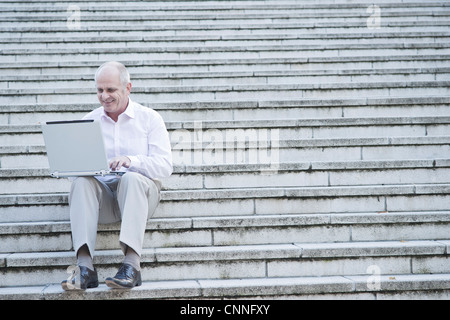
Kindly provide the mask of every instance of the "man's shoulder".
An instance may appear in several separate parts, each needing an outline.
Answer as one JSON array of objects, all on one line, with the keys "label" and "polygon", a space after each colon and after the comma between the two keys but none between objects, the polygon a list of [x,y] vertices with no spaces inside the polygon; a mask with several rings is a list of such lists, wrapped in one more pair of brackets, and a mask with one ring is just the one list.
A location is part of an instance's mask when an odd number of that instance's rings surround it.
[{"label": "man's shoulder", "polygon": [[135,109],[136,110],[140,112],[151,113],[156,112],[156,111],[149,107],[144,106],[139,103],[132,101],[133,106]]},{"label": "man's shoulder", "polygon": [[147,107],[135,102],[133,102],[133,106],[136,112],[147,115],[147,117],[160,119],[161,117],[161,115],[155,110],[149,107]]},{"label": "man's shoulder", "polygon": [[84,116],[83,119],[88,119],[99,120],[101,116],[102,116],[104,112],[103,111],[103,107],[98,107]]}]

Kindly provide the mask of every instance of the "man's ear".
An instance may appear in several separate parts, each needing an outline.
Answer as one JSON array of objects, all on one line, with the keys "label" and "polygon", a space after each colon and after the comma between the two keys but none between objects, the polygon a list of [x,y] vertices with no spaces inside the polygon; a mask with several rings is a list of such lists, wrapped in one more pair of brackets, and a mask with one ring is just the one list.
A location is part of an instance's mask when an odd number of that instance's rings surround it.
[{"label": "man's ear", "polygon": [[129,82],[126,87],[126,90],[129,95],[131,92],[132,85],[131,82]]}]

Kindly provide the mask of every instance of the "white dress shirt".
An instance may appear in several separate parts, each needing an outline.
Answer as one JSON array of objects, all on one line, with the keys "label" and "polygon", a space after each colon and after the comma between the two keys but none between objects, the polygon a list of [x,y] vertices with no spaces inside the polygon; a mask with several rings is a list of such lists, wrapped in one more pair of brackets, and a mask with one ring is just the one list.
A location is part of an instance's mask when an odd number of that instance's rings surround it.
[{"label": "white dress shirt", "polygon": [[[105,112],[103,107],[99,107],[82,118],[89,119],[100,122],[104,139],[108,159],[120,156],[126,156],[132,161],[129,169],[123,168],[119,171],[130,171],[139,173],[151,179],[165,178],[171,175],[173,170],[170,139],[164,122],[161,116],[154,110],[143,106],[129,99],[127,108],[119,117],[117,122],[113,121]],[[100,180],[108,181],[112,177],[100,177]]]}]

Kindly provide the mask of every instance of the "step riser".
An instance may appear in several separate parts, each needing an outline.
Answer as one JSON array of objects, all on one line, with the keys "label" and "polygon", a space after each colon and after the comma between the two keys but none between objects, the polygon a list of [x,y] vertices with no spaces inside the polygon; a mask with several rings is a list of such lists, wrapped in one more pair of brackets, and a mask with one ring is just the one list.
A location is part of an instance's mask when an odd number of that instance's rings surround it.
[{"label": "step riser", "polygon": [[[156,8],[150,8],[143,6],[140,11],[137,7],[130,9],[126,8],[120,8],[120,14],[115,9],[98,7],[94,11],[81,5],[79,8],[85,21],[89,23],[105,20],[120,22],[120,27],[133,16],[137,22],[160,22],[179,21],[182,25],[189,24],[195,26],[195,21],[203,21],[214,22],[220,25],[225,22],[235,23],[239,21],[241,22],[255,21],[261,24],[268,23],[271,18],[286,22],[285,16],[288,15],[295,22],[305,18],[317,18],[334,22],[339,19],[353,19],[361,21],[365,21],[368,15],[363,14],[366,8],[357,5],[350,7],[334,8],[326,7],[318,8],[292,7],[286,6],[282,8],[253,8],[219,9],[213,8],[187,11],[179,10],[160,11]],[[31,15],[26,15],[26,11],[18,11],[13,7],[5,8],[6,15],[2,17],[2,21],[22,22],[27,18],[32,22],[46,21],[53,22],[67,21],[66,7],[43,10],[39,8],[35,11],[32,6],[29,10]],[[418,15],[423,20],[434,22],[433,15],[437,9],[441,16],[449,16],[448,7],[440,6],[430,6],[423,5],[407,8],[383,7],[386,18],[398,23],[401,16],[403,24],[412,20],[410,16]]]},{"label": "step riser", "polygon": [[[194,28],[197,24],[191,22],[201,21],[207,24],[222,24],[226,23],[235,24],[252,24],[256,23],[263,24],[273,20],[285,22],[284,16],[289,15],[289,22],[305,22],[316,19],[323,23],[330,22],[330,25],[336,26],[335,22],[344,19],[348,22],[352,21],[365,22],[368,18],[364,14],[365,9],[358,6],[342,8],[306,8],[285,6],[284,8],[267,8],[255,9],[250,7],[235,10],[214,8],[197,10],[189,10],[189,14],[182,10],[172,10],[163,12],[143,6],[139,11],[137,7],[129,10],[126,6],[119,14],[114,9],[98,7],[96,12],[90,11],[86,7],[80,6],[83,19],[89,26],[97,22],[110,27],[104,20],[114,21],[114,26],[128,26],[127,21],[132,15],[137,22],[146,23],[163,24],[182,25],[191,24]],[[23,11],[17,11],[13,6],[4,10],[9,12],[7,16],[2,17],[2,21],[23,22],[26,17],[28,21],[36,24],[47,21],[65,26],[67,18],[67,4],[65,7],[42,10],[44,8],[30,8],[31,14],[25,16]],[[437,20],[430,19],[436,11],[429,7],[425,6],[415,6],[407,9],[401,8],[383,7],[383,12],[386,18],[393,22],[398,22],[400,15],[403,23],[416,21],[411,16],[415,13],[420,19],[432,22]],[[448,7],[436,7],[443,16],[449,16]]]},{"label": "step riser", "polygon": [[[90,29],[81,31],[83,36],[101,37],[104,36],[109,37],[118,36],[122,37],[129,36],[133,37],[140,36],[144,37],[161,36],[213,36],[224,35],[228,36],[245,35],[253,35],[282,34],[295,33],[301,35],[310,35],[311,31],[307,28],[299,28],[298,24],[287,25],[283,24],[279,24],[274,26],[261,24],[254,25],[253,28],[249,28],[239,29],[239,26],[224,24],[220,26],[205,27],[200,25],[195,28],[184,28],[184,25],[169,29],[161,29],[160,25],[152,29],[151,26],[135,27],[134,30],[125,31],[114,27],[91,27]],[[51,32],[56,37],[66,37],[74,32],[65,26],[61,28],[49,27],[37,28],[33,27],[29,28],[18,28],[13,31],[18,32],[25,37],[49,37]],[[436,25],[432,25],[425,23],[417,27],[408,25],[404,26],[393,25],[388,27],[390,32],[405,33],[435,32],[449,32],[445,22]],[[361,33],[371,31],[367,27],[367,23],[356,23],[350,26],[340,27],[334,25],[324,26],[318,26],[314,29],[314,33],[318,34],[339,33]],[[3,28],[0,32],[11,33],[11,28]],[[315,24],[304,24],[312,28]],[[143,30],[135,30],[139,28]],[[413,22],[418,25],[419,23]]]},{"label": "step riser", "polygon": [[[188,149],[180,150],[173,150],[173,161],[174,165],[217,165],[224,164],[228,165],[253,164],[270,165],[272,169],[276,171],[279,163],[290,162],[294,159],[301,161],[307,160],[316,162],[343,161],[374,160],[422,160],[447,159],[450,152],[450,145],[442,144],[434,145],[420,145],[352,146],[340,146],[320,145],[309,147],[308,146],[288,149],[280,148],[275,147],[271,149],[261,147],[257,149],[250,149],[246,150],[233,148],[224,148],[221,157],[217,152],[221,150],[217,148],[214,155],[211,150],[196,151],[194,152]],[[45,155],[30,155],[0,155],[0,163],[2,169],[11,168],[34,168],[38,166],[42,168],[48,168],[48,162]]]},{"label": "step riser", "polygon": [[[151,101],[155,103],[173,102],[219,101],[228,101],[232,100],[237,101],[256,100],[260,99],[265,100],[273,99],[273,97],[280,96],[287,100],[303,99],[313,99],[352,98],[356,96],[364,96],[369,98],[373,98],[382,96],[391,97],[408,96],[412,97],[439,96],[450,95],[450,87],[443,87],[397,88],[377,88],[353,89],[308,89],[286,90],[272,90],[268,89],[263,91],[211,91],[191,93],[162,93],[156,92],[152,94],[147,94],[135,93],[133,96],[136,101]],[[90,103],[95,104],[98,100],[94,94],[79,95],[73,94],[29,94],[25,95],[0,95],[0,104],[10,105],[19,104],[50,104],[59,103],[63,104],[69,101],[78,101],[78,103]]]},{"label": "step riser", "polygon": [[183,60],[198,59],[247,59],[270,58],[306,58],[310,57],[361,56],[369,54],[375,54],[381,56],[387,56],[404,54],[409,55],[445,55],[450,53],[450,49],[389,49],[383,49],[377,50],[371,47],[370,49],[360,50],[355,49],[349,50],[342,49],[332,50],[318,50],[288,51],[249,51],[198,53],[174,53],[170,52],[156,53],[149,52],[145,53],[118,53],[114,54],[100,53],[71,53],[49,54],[45,55],[41,54],[31,54],[22,56],[3,54],[2,59],[2,63],[20,61],[25,63],[30,62],[53,61],[57,60],[68,61],[83,61],[87,60],[110,61],[115,59],[123,61],[128,60],[142,60],[146,59],[151,60],[175,60],[179,59]]},{"label": "step riser", "polygon": [[[198,144],[202,144],[204,148],[239,148],[239,144],[245,143],[247,148],[260,148],[264,144],[270,145],[277,141],[324,139],[340,139],[400,137],[432,137],[445,136],[449,131],[450,124],[448,118],[434,119],[434,124],[432,119],[419,119],[410,123],[402,123],[398,121],[388,121],[384,122],[373,120],[353,120],[346,123],[344,118],[331,121],[324,120],[313,124],[289,121],[281,122],[277,125],[274,121],[266,123],[267,127],[260,123],[251,122],[235,125],[231,122],[228,128],[218,123],[213,123],[197,121],[191,126],[175,123],[166,123],[171,141],[173,150],[183,150],[188,147],[192,148]],[[44,146],[44,140],[35,122],[30,127],[20,127],[14,131],[6,128],[0,132],[0,146],[24,145],[24,141],[27,145]],[[55,120],[75,120],[74,114],[70,113],[65,116]],[[240,143],[236,146],[233,145],[233,141]],[[51,121],[46,116],[46,121]]]},{"label": "step riser", "polygon": [[[84,112],[58,112],[50,113],[33,112],[31,111],[27,113],[20,113],[0,114],[0,125],[5,125],[9,124],[12,125],[16,124],[19,125],[30,124],[43,123],[47,121],[67,120],[71,120],[80,119],[88,113],[88,111]],[[162,115],[164,114],[160,113]]]},{"label": "step riser", "polygon": [[[178,86],[184,85],[189,86],[224,85],[251,84],[258,84],[262,85],[267,84],[271,85],[294,84],[316,84],[346,82],[374,82],[391,81],[395,82],[404,81],[446,81],[450,80],[450,73],[442,73],[436,74],[430,73],[428,74],[409,74],[392,75],[386,74],[374,75],[353,75],[349,76],[341,75],[319,76],[297,76],[245,77],[238,77],[234,78],[230,77],[222,78],[218,77],[212,78],[205,77],[204,79],[199,78],[189,79],[188,75],[183,79],[133,79],[133,85],[137,87]],[[92,89],[94,86],[94,80],[78,81],[62,81],[41,81],[37,82],[23,81],[8,81],[0,82],[0,89],[34,89],[51,88],[55,89],[70,88],[87,88]]]},{"label": "step riser", "polygon": [[[393,223],[329,224],[325,223],[316,225],[247,227],[243,228],[206,228],[162,230],[147,229],[144,240],[144,248],[194,247],[215,246],[234,246],[291,243],[314,243],[364,241],[402,241],[447,239],[450,226],[450,221],[443,222],[437,221],[416,223],[412,217],[400,223]],[[23,230],[21,234],[1,234],[2,253],[65,251],[73,251],[70,229],[68,223],[63,226],[66,231],[35,234]],[[117,250],[119,246],[119,225],[100,225],[101,230],[98,232],[96,250]],[[323,221],[328,217],[325,213]]]},{"label": "step riser", "polygon": [[[137,73],[169,73],[192,72],[248,72],[265,71],[296,70],[324,70],[372,69],[425,68],[448,68],[448,59],[434,59],[431,57],[425,60],[420,57],[406,60],[400,59],[394,59],[397,61],[380,61],[376,56],[368,57],[363,61],[345,61],[341,58],[336,61],[326,58],[311,59],[307,61],[306,57],[296,61],[277,59],[268,63],[264,63],[255,59],[244,62],[236,63],[232,60],[220,60],[216,61],[208,60],[204,62],[198,60],[188,61],[172,62],[166,65],[159,60],[157,64],[140,66],[136,68],[132,65],[137,61],[130,61],[129,66],[130,74]],[[74,63],[64,63],[59,67],[48,64],[43,64],[41,68],[34,66],[39,63],[33,63],[28,68],[18,67],[9,64],[1,65],[2,72],[9,75],[68,74],[80,73],[93,75],[98,67],[99,63],[84,67],[85,63],[81,61],[73,66]],[[396,57],[389,57],[393,59]]]},{"label": "step riser", "polygon": [[[344,186],[377,185],[385,184],[389,185],[412,184],[443,184],[447,183],[450,172],[450,168],[439,168],[435,169],[420,169],[351,171],[347,170],[335,171],[295,172],[279,172],[275,175],[270,175],[253,172],[236,173],[230,174],[223,173],[217,174],[175,174],[164,180],[164,190],[183,190],[190,189],[194,190],[211,189],[274,187],[297,187],[300,183],[303,187],[330,186]],[[71,183],[66,179],[56,179],[49,177],[13,177],[0,179],[0,194],[47,193],[69,192]]]},{"label": "step riser", "polygon": [[[277,40],[263,39],[264,40],[252,39],[250,34],[247,39],[235,40],[230,37],[221,41],[216,39],[207,40],[214,37],[208,37],[204,40],[193,37],[186,37],[186,40],[179,38],[173,43],[168,43],[161,41],[153,40],[150,37],[137,41],[125,39],[121,41],[114,39],[110,42],[103,42],[97,41],[95,42],[88,38],[78,40],[74,39],[69,42],[65,38],[65,49],[76,49],[87,46],[98,48],[110,48],[145,47],[154,48],[163,45],[168,48],[173,47],[190,47],[197,48],[207,46],[221,46],[225,47],[232,46],[249,46],[272,45],[284,45],[288,46],[293,45],[299,46],[304,45],[312,45],[323,44],[325,48],[327,44],[360,44],[368,41],[372,44],[378,43],[383,45],[393,40],[389,37],[383,38],[384,37],[365,39],[361,39],[357,37],[351,37],[348,40],[348,35],[342,35],[336,34],[336,38],[325,38],[316,40],[312,39],[295,39],[287,40],[281,39]],[[46,49],[57,49],[62,48],[60,44],[48,39],[44,38],[40,42],[34,41],[27,42],[25,41],[21,42],[5,40],[0,37],[0,42],[3,49],[18,49],[23,50]],[[448,36],[432,37],[418,34],[416,38],[399,36],[395,38],[398,43],[448,43],[450,39]],[[292,33],[285,36],[288,37],[293,37]],[[0,22],[0,28],[4,25]]]},{"label": "step riser", "polygon": [[[211,279],[252,278],[303,276],[331,276],[368,275],[367,269],[372,266],[377,266],[385,274],[414,274],[414,270],[420,271],[425,269],[433,273],[446,273],[450,271],[445,257],[436,256],[425,259],[412,257],[400,257],[392,258],[374,257],[347,259],[328,260],[324,269],[324,260],[297,260],[289,261],[253,260],[193,263],[185,262],[165,264],[161,263],[142,263],[142,281],[153,281]],[[70,277],[67,269],[70,265],[52,268],[35,268],[31,271],[26,268],[10,268],[0,282],[0,286],[25,286],[44,285],[48,283],[57,283]],[[99,281],[103,283],[105,278],[116,274],[119,264],[112,266],[96,266],[99,274]]]},{"label": "step riser", "polygon": [[[63,292],[60,284],[27,287],[5,288],[0,291],[1,298],[5,300],[102,300],[112,299],[116,300],[151,299],[221,299],[225,297],[233,299],[280,299],[313,300],[391,300],[395,299],[408,300],[427,300],[431,299],[448,300],[450,296],[449,274],[427,275],[381,275],[379,285],[373,286],[371,274],[362,276],[353,276],[309,277],[269,278],[230,280],[197,280],[154,282],[144,282],[142,286],[133,290],[112,290],[104,284],[100,284],[99,289],[93,289],[82,292]],[[173,314],[178,315],[180,310],[174,310]],[[232,307],[224,302],[223,306]]]},{"label": "step riser", "polygon": [[[162,46],[171,47],[195,45],[199,47],[215,45],[225,46],[231,44],[238,45],[261,44],[265,45],[278,44],[310,44],[333,43],[390,43],[393,38],[398,39],[400,43],[446,43],[449,36],[448,31],[444,32],[423,31],[414,33],[408,32],[401,32],[391,33],[388,28],[374,33],[369,33],[365,31],[358,33],[304,33],[302,28],[296,28],[293,24],[285,26],[292,26],[291,31],[284,33],[275,33],[269,32],[264,35],[249,34],[223,35],[199,35],[193,34],[189,36],[168,36],[164,37],[154,36],[122,36],[118,35],[111,37],[89,37],[89,31],[82,30],[69,34],[69,37],[54,37],[39,33],[34,37],[28,37],[26,34],[19,38],[13,37],[7,32],[0,33],[0,42],[6,46],[25,46],[32,45],[39,46],[43,49],[62,48],[58,43],[64,42],[64,48],[71,48],[71,45],[76,45],[75,48],[80,48],[80,44],[91,44],[90,47],[128,47],[141,46],[158,47]],[[434,17],[435,21],[431,22],[426,17],[413,16],[409,24],[417,24],[419,19],[424,27],[435,25],[443,26],[448,20],[448,16]],[[241,30],[256,28],[253,23],[243,24],[241,22]],[[192,25],[182,24],[182,27],[198,29],[198,25]],[[24,31],[29,33],[31,28],[21,25]],[[48,26],[41,24],[39,28],[48,31]],[[231,21],[227,27],[237,27]],[[154,26],[147,24],[150,29],[155,30]],[[160,22],[155,22],[156,27],[160,27]],[[205,30],[212,27],[204,24]],[[168,30],[169,26],[164,26],[164,30]],[[54,26],[55,30],[63,28]],[[174,26],[178,21],[172,21]],[[276,26],[283,26],[279,22]],[[6,22],[0,22],[3,26]],[[67,22],[63,27],[67,28]],[[6,28],[0,29],[6,31]]]},{"label": "step riser", "polygon": [[[197,200],[178,201],[162,200],[153,218],[183,218],[199,216],[216,216],[250,215],[291,214],[314,214],[325,215],[331,213],[374,212],[399,212],[410,211],[415,212],[431,210],[443,211],[448,209],[448,195],[444,194],[432,195],[412,195],[382,195],[352,196],[342,197],[329,195],[287,199],[278,198],[260,199],[234,199],[224,198],[219,201]],[[69,211],[65,201],[52,204],[38,204],[7,206],[0,206],[0,222],[46,221],[53,220],[60,220],[65,221],[69,220]],[[432,231],[429,236],[435,236]]]},{"label": "step riser", "polygon": [[[103,55],[109,55],[115,52],[118,56],[135,54],[138,57],[144,54],[149,57],[165,54],[170,61],[171,54],[175,54],[182,59],[194,56],[198,58],[211,58],[220,59],[224,55],[234,56],[240,53],[240,59],[246,58],[245,54],[255,54],[262,58],[272,57],[281,58],[291,58],[292,53],[296,57],[315,57],[336,57],[335,53],[339,52],[341,57],[355,56],[359,56],[367,54],[374,56],[386,56],[397,52],[398,55],[421,54],[426,54],[426,52],[445,55],[449,49],[449,45],[445,42],[437,43],[433,41],[430,43],[417,43],[413,42],[403,44],[393,43],[390,41],[383,43],[360,43],[356,44],[340,43],[328,44],[328,46],[314,44],[310,45],[303,44],[287,46],[287,44],[273,45],[266,44],[253,46],[247,44],[235,46],[226,46],[222,45],[218,46],[204,46],[199,47],[191,46],[142,46],[133,47],[129,46],[120,48],[112,47],[96,47],[95,44],[83,49],[77,48],[52,49],[48,48],[42,49],[5,49],[1,52],[8,62],[8,57],[15,56],[17,61],[23,60],[23,58],[34,59],[39,58],[42,63],[42,58],[58,55],[66,57],[91,55],[98,54],[101,62]],[[75,59],[72,61],[81,61]],[[249,59],[253,59],[250,55]]]},{"label": "step riser", "polygon": [[[244,143],[246,148],[261,148],[264,144],[267,148],[276,143],[281,147],[286,146],[295,147],[289,141],[309,142],[305,145],[313,146],[315,141],[323,146],[327,146],[323,140],[330,139],[328,145],[352,145],[352,140],[357,145],[364,145],[364,138],[369,145],[385,144],[384,138],[392,138],[394,143],[403,139],[411,139],[410,144],[416,144],[424,139],[428,139],[428,143],[432,144],[445,138],[450,123],[449,117],[423,117],[412,118],[408,121],[401,119],[390,118],[380,119],[373,118],[359,119],[342,117],[333,119],[276,120],[266,121],[225,121],[219,122],[194,120],[193,122],[166,122],[173,150],[177,151],[191,149],[241,148]],[[44,140],[39,122],[35,122],[29,125],[9,126],[0,127],[0,145],[5,146],[27,146],[44,147]],[[75,120],[80,118],[73,118],[70,112],[66,117],[61,117],[56,120],[70,119]],[[435,136],[436,142],[432,141]]]},{"label": "step riser", "polygon": [[[322,10],[330,14],[334,12],[347,12],[343,9],[361,11],[361,6],[367,4],[369,5],[373,2],[366,0],[355,1],[355,3],[348,3],[344,1],[337,1],[341,6],[334,8],[330,8],[330,3],[336,3],[332,1],[317,1],[317,3],[313,3],[304,0],[271,2],[239,1],[234,1],[232,6],[220,2],[212,4],[207,2],[197,1],[197,3],[187,2],[155,2],[150,0],[144,5],[139,2],[135,2],[123,3],[119,1],[109,1],[104,0],[96,2],[96,6],[92,7],[89,3],[80,2],[80,9],[87,13],[98,14],[99,10],[111,11],[116,13],[120,10],[143,12],[144,10],[157,12],[160,14],[169,15],[174,12],[180,12],[188,15],[193,12],[229,12],[242,13],[244,9],[251,12],[258,11],[278,12],[278,10],[286,11],[297,10],[301,12],[304,10],[320,11]],[[31,5],[33,9],[28,10],[26,5],[18,1],[6,1],[5,5],[11,12],[11,7],[15,8],[17,13],[24,12],[43,12],[65,11],[67,8],[67,1],[42,1],[42,6]],[[413,1],[406,1],[399,3],[393,3],[388,0],[380,0],[379,3],[383,3],[383,7],[391,11],[405,10],[405,8],[409,8],[414,11],[425,8],[430,9],[444,9],[448,7],[445,3],[437,1],[429,2],[425,4],[420,2]]]},{"label": "step riser", "polygon": [[[360,106],[300,107],[301,106],[285,108],[281,106],[274,108],[250,108],[250,107],[239,109],[214,108],[208,109],[209,108],[191,110],[187,109],[171,110],[156,108],[162,117],[168,121],[196,121],[199,119],[222,119],[223,121],[238,120],[252,120],[256,119],[265,120],[283,119],[340,118],[395,117],[403,117],[405,112],[405,106]],[[41,122],[60,120],[67,120],[80,119],[89,112],[88,108],[84,111],[76,112],[65,111],[62,106],[61,112],[45,112],[37,110],[31,110],[25,113],[18,112],[0,113],[0,125],[5,125],[9,124],[14,125],[35,124]],[[415,105],[408,106],[408,111],[418,117],[431,116],[450,116],[450,106],[437,103],[433,105]]]}]

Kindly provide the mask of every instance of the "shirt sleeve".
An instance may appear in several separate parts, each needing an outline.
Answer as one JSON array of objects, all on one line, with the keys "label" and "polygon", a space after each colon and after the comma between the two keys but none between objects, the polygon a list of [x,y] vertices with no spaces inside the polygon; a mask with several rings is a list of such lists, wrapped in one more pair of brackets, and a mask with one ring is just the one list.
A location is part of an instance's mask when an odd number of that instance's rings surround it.
[{"label": "shirt sleeve", "polygon": [[169,135],[164,122],[161,116],[156,111],[149,124],[149,129],[147,138],[148,144],[148,154],[144,155],[130,155],[127,157],[131,160],[131,164],[128,170],[130,171],[139,173],[152,179],[167,178],[172,174],[173,170],[171,146]]}]

